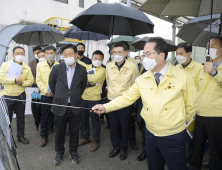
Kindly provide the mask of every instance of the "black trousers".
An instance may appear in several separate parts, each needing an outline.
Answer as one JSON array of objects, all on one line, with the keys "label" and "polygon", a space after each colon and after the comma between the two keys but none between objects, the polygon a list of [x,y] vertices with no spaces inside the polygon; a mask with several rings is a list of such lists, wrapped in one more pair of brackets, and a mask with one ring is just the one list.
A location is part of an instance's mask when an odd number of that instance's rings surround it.
[{"label": "black trousers", "polygon": [[[49,105],[41,105],[41,129],[40,136],[42,136],[42,138],[48,138],[48,127],[50,115],[52,114],[51,110],[51,106]],[[47,103],[51,104],[53,100],[53,98],[52,97],[42,96],[41,97],[41,102],[46,103]]]},{"label": "black trousers", "polygon": [[74,115],[72,112],[71,108],[67,108],[67,109],[64,115],[62,116],[58,116],[54,115],[55,127],[56,131],[55,144],[55,150],[58,154],[63,155],[65,151],[64,142],[65,144],[65,135],[67,124],[69,124],[69,129],[70,133],[69,138],[69,151],[70,153],[77,152],[79,137],[79,127],[81,119],[81,115],[75,116]]},{"label": "black trousers", "polygon": [[206,117],[198,116],[197,114],[195,122],[194,141],[194,150],[192,158],[190,162],[190,166],[189,169],[192,170],[199,170],[201,167],[204,151],[206,144],[207,140],[209,141],[210,151],[210,170],[221,170],[222,168],[222,117]]},{"label": "black trousers", "polygon": [[[93,112],[89,112],[91,111],[89,110],[84,109],[82,112],[81,122],[82,130],[82,138],[88,139],[90,136],[90,125],[89,118],[91,118],[91,122],[93,131],[93,135],[92,136],[94,141],[98,142],[98,143],[100,142],[101,128],[100,120],[99,115]],[[82,100],[82,103],[83,107],[90,108],[98,104],[101,104],[101,101],[94,101]]]},{"label": "black trousers", "polygon": [[[17,121],[17,137],[24,137],[25,120],[24,116],[25,114],[25,103],[21,102],[22,101],[17,101],[9,100],[5,99],[8,109],[8,111],[10,122],[12,122],[13,111],[16,115]],[[6,95],[3,97],[7,98],[23,100],[26,100],[26,95],[24,91],[21,95],[17,96],[6,96]]]},{"label": "black trousers", "polygon": [[130,144],[131,142],[135,142],[136,140],[136,130],[135,121],[133,117],[131,115],[130,117],[130,122],[129,127],[130,125],[129,130],[129,140]]},{"label": "black trousers", "polygon": [[124,151],[127,150],[128,146],[129,138],[129,128],[131,113],[131,106],[129,106],[122,109],[112,112],[108,113],[109,115],[110,126],[110,130],[111,142],[113,146],[113,149],[118,150]]},{"label": "black trousers", "polygon": [[145,139],[145,131],[146,127],[144,119],[142,119],[141,122],[140,128],[142,135],[142,150],[145,151],[146,150]]},{"label": "black trousers", "polygon": [[146,127],[146,151],[147,155],[148,169],[151,170],[164,170],[164,169],[165,162],[168,168],[168,170],[188,170],[188,168],[186,164],[186,132],[185,130],[177,134],[169,136],[161,137],[155,136],[150,132],[149,132]]}]

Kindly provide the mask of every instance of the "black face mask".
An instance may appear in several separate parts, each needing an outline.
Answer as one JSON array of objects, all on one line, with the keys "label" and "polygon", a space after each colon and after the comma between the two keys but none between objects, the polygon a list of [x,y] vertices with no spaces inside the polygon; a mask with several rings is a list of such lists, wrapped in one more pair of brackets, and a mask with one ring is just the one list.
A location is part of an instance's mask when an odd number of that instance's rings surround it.
[{"label": "black face mask", "polygon": [[78,54],[79,56],[83,56],[84,52],[85,51],[78,50]]}]

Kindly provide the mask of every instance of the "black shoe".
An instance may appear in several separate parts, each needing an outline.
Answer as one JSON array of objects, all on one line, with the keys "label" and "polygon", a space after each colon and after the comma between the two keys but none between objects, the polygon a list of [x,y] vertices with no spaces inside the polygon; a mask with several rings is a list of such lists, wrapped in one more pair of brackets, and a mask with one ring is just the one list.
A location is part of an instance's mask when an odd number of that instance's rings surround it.
[{"label": "black shoe", "polygon": [[137,157],[137,161],[142,161],[146,159],[147,157],[146,151],[144,151]]},{"label": "black shoe", "polygon": [[210,162],[208,161],[202,164],[202,168],[206,169],[209,168],[210,168]]},{"label": "black shoe", "polygon": [[120,151],[120,160],[125,160],[127,157],[127,151]]},{"label": "black shoe", "polygon": [[49,129],[48,129],[47,133],[49,134],[53,133],[54,129],[53,131],[53,128]]},{"label": "black shoe", "polygon": [[70,157],[72,158],[72,162],[76,164],[78,164],[80,161],[80,159],[77,153],[77,152],[73,153],[70,153]]},{"label": "black shoe", "polygon": [[58,154],[57,153],[54,161],[54,164],[58,166],[59,165],[63,162],[62,161],[63,155]]},{"label": "black shoe", "polygon": [[29,141],[24,137],[18,137],[18,141],[24,144],[29,144]]},{"label": "black shoe", "polygon": [[120,151],[121,150],[114,150],[114,149],[109,153],[109,157],[112,158],[116,156]]},{"label": "black shoe", "polygon": [[137,150],[138,148],[136,141],[132,141],[134,142],[130,142],[129,144],[133,150]]}]

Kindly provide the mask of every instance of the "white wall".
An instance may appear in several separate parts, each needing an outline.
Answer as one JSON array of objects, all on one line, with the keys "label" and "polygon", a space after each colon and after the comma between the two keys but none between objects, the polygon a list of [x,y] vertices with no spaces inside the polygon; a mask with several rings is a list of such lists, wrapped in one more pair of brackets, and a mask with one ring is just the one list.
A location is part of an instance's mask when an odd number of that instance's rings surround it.
[{"label": "white wall", "polygon": [[[52,0],[0,0],[0,9],[1,13],[0,18],[0,27],[1,25],[5,26],[13,24],[18,23],[21,21],[30,21],[34,23],[42,23],[48,19],[52,17],[58,17],[72,20],[73,18],[81,12],[97,2],[97,0],[84,0],[84,8],[80,8],[79,5],[79,0],[68,0],[68,4],[63,3]],[[106,45],[107,41],[106,40],[104,41],[99,41],[98,43],[95,41],[90,41],[89,51],[89,55],[91,58],[92,53],[96,50],[100,50],[104,52],[105,56],[105,61],[107,57],[107,50]],[[9,50],[8,48],[8,53],[7,60],[11,60],[12,58],[12,48],[19,44],[16,44],[15,42],[11,42]],[[25,48],[26,52],[26,58],[25,63],[28,64],[28,49],[27,46],[21,45]],[[107,0],[103,0],[104,3]],[[33,56],[29,56],[29,57],[33,57],[34,58]],[[84,54],[87,55],[87,53]]]}]

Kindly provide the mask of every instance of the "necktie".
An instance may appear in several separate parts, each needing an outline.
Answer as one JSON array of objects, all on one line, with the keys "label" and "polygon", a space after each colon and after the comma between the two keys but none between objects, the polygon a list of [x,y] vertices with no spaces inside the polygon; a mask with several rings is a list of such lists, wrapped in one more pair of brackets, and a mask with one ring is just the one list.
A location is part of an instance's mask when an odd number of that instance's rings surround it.
[{"label": "necktie", "polygon": [[155,75],[155,79],[158,87],[159,84],[160,82],[159,76],[160,78],[161,74],[162,73],[156,73]]}]

